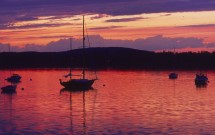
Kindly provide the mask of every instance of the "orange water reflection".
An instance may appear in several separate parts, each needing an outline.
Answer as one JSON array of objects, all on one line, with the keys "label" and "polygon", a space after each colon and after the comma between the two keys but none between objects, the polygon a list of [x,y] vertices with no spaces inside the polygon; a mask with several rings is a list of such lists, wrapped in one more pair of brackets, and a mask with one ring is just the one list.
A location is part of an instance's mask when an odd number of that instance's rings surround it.
[{"label": "orange water reflection", "polygon": [[[25,70],[11,71],[22,75],[22,81],[17,88],[17,94],[13,95],[0,94],[0,134],[10,133],[13,134],[28,134],[32,133],[39,134],[125,134],[214,134],[215,114],[215,90],[214,92],[215,84],[215,71],[207,71],[210,82],[206,88],[197,88],[194,84],[195,71],[178,71],[179,77],[177,80],[168,80],[169,71],[98,71],[99,80],[94,85],[94,90],[90,90],[85,92],[75,92],[63,91],[62,87],[59,83],[59,78],[66,74],[68,70]],[[3,79],[8,76],[9,71],[0,71],[1,75],[0,85],[3,86],[7,83]]]}]

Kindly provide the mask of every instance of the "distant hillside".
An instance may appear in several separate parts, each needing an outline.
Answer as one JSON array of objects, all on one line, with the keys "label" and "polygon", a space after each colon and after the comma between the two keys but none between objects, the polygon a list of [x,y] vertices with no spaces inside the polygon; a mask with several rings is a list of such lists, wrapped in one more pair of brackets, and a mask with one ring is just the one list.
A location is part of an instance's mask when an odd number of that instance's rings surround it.
[{"label": "distant hillside", "polygon": [[70,51],[62,52],[21,52],[17,53],[13,52],[9,53],[3,52],[5,53],[0,53],[0,69],[17,68],[67,68],[69,67],[78,68],[82,67],[83,58],[83,54],[88,57],[85,58],[86,67],[90,68],[105,69],[174,69],[215,69],[215,53],[210,53],[206,52],[202,53],[178,53],[175,55],[169,52],[159,53],[152,52],[125,48],[119,48],[112,47],[108,48],[89,48],[84,50],[82,49],[78,49]]}]

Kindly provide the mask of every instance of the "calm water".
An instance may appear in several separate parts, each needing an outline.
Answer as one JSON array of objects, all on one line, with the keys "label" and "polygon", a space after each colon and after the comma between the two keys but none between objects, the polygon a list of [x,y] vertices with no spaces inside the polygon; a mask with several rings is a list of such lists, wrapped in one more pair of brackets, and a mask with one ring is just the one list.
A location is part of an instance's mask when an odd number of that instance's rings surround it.
[{"label": "calm water", "polygon": [[[13,71],[22,75],[22,82],[18,84],[17,93],[13,95],[0,94],[0,134],[52,134],[142,134],[184,134],[215,134],[215,71],[207,71],[210,82],[206,88],[195,88],[194,81],[195,71],[180,71],[178,79],[174,81],[168,79],[168,71],[98,71],[99,80],[94,85],[94,89],[86,92],[74,92],[62,91],[62,87],[59,83],[59,78],[66,74],[68,70],[20,70],[18,71]],[[0,85],[1,87],[7,84],[4,80],[9,75],[9,71],[0,71]]]}]

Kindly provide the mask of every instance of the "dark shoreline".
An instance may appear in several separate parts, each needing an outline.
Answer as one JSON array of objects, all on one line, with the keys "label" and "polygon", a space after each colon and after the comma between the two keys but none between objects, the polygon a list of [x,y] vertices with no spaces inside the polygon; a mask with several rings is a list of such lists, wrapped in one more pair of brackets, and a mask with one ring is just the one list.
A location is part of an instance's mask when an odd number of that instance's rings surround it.
[{"label": "dark shoreline", "polygon": [[62,52],[9,52],[11,53],[6,52],[0,53],[0,69],[48,69],[53,68],[51,69],[70,68],[68,67],[77,68],[81,68],[83,59],[83,51],[86,55],[85,64],[86,68],[92,69],[103,70],[110,70],[108,69],[115,70],[211,70],[215,69],[215,53],[204,52],[198,53],[194,53],[190,52],[173,54],[172,52],[162,52],[158,53],[146,51],[132,49],[126,48],[111,47],[107,48],[89,48],[84,50],[82,49],[78,49],[70,51]]}]

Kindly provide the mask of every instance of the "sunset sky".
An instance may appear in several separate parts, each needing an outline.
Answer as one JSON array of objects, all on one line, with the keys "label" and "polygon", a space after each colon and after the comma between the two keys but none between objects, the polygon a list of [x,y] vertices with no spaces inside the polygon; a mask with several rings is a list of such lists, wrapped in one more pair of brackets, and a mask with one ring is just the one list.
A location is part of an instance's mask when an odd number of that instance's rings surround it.
[{"label": "sunset sky", "polygon": [[80,48],[81,44],[82,26],[82,16],[85,15],[86,26],[90,41],[92,47],[112,47],[116,46],[121,47],[126,47],[144,50],[154,51],[165,50],[170,50],[174,48],[179,51],[202,51],[206,50],[211,51],[215,50],[215,0],[129,0],[47,0],[0,0],[0,52],[4,51],[8,51],[8,45],[11,45],[12,51],[63,51],[68,50],[69,38],[72,37],[74,48]]}]

